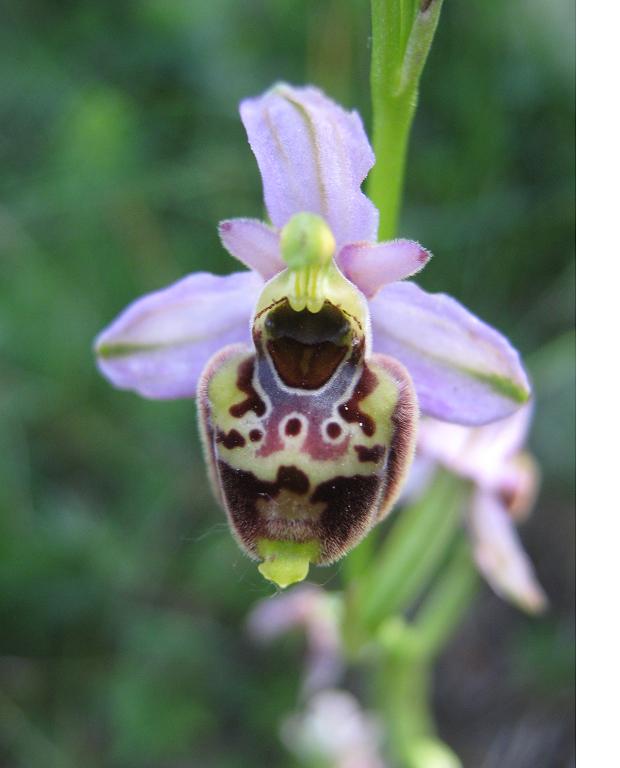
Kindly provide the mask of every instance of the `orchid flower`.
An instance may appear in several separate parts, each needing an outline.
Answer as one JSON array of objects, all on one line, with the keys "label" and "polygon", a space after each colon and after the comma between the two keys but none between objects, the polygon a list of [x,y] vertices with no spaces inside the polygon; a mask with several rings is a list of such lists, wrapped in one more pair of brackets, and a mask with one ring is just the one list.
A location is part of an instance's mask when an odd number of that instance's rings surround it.
[{"label": "orchid flower", "polygon": [[465,425],[481,425],[508,416],[528,400],[530,388],[517,353],[501,334],[447,295],[427,293],[407,279],[428,263],[430,253],[416,242],[401,239],[377,243],[378,210],[359,188],[375,160],[358,113],[345,111],[316,88],[278,84],[261,96],[241,102],[241,117],[262,176],[268,223],[244,217],[220,223],[222,245],[249,269],[223,277],[198,272],[134,302],[96,338],[95,348],[100,370],[115,386],[159,399],[197,396],[199,425],[212,482],[240,546],[252,557],[262,560],[261,573],[282,586],[304,578],[310,562],[324,565],[341,557],[387,514],[397,497],[413,455],[418,413]]},{"label": "orchid flower", "polygon": [[465,515],[465,523],[471,540],[474,558],[479,569],[495,592],[530,613],[538,613],[546,607],[547,599],[536,577],[533,566],[522,546],[515,530],[515,523],[523,521],[532,509],[538,490],[538,469],[533,457],[524,450],[531,419],[532,407],[526,406],[507,418],[482,427],[470,428],[426,418],[420,419],[416,460],[403,489],[403,497],[415,498],[424,490],[439,465],[469,481],[472,487]]}]

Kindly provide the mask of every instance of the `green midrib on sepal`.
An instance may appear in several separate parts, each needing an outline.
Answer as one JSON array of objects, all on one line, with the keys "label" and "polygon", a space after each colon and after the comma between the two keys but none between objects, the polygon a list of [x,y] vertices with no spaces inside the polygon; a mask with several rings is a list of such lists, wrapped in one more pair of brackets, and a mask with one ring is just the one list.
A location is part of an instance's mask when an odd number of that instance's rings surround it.
[{"label": "green midrib on sepal", "polygon": [[461,373],[487,386],[497,394],[522,405],[529,401],[531,394],[530,390],[518,384],[511,378],[498,374],[485,372],[466,366],[454,363],[438,355],[434,355],[426,350],[421,349],[413,344],[409,343],[408,347],[416,351],[418,355],[444,367]]},{"label": "green midrib on sepal", "polygon": [[138,343],[127,342],[109,343],[103,343],[96,346],[94,350],[96,356],[105,359],[117,357],[124,357],[139,353],[152,352],[173,347],[180,347],[184,345],[203,342],[209,339],[205,336],[197,336],[180,339],[175,339],[168,342]]},{"label": "green midrib on sepal", "polygon": [[498,394],[503,396],[520,404],[525,404],[530,399],[530,392],[526,389],[520,386],[510,379],[497,374],[488,374],[472,369],[462,368],[461,370],[477,380],[487,385]]},{"label": "green midrib on sepal", "polygon": [[[411,337],[400,334],[395,336],[404,348],[423,359],[427,359],[430,363],[464,375],[485,385],[495,393],[520,405],[524,404],[530,400],[531,392],[526,382],[525,386],[517,382],[514,377],[497,373],[487,372],[463,363],[432,352],[426,348],[418,346]],[[439,327],[450,332],[450,325],[442,323]],[[385,329],[389,332],[389,327]]]}]

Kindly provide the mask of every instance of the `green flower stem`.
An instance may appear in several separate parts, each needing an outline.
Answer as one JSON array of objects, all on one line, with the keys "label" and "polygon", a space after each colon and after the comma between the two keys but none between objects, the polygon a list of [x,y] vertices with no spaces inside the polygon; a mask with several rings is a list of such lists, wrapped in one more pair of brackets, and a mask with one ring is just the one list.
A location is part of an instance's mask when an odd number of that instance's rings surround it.
[{"label": "green flower stem", "polygon": [[460,525],[460,516],[465,485],[462,481],[446,472],[440,472],[421,502],[401,510],[396,521],[363,577],[358,583],[359,593],[363,594],[363,601],[359,601],[359,621],[371,633],[387,618],[418,599],[446,555],[446,551]]},{"label": "green flower stem", "polygon": [[418,637],[416,642],[422,645],[428,658],[434,658],[443,648],[468,607],[479,586],[479,576],[472,559],[469,541],[463,535],[457,541],[446,566],[429,595],[416,614],[415,627]]},{"label": "green flower stem", "polygon": [[[437,738],[430,706],[432,663],[461,617],[478,582],[463,533],[458,536],[462,506],[471,491],[462,480],[441,471],[420,503],[404,508],[381,546],[369,557],[376,544],[370,542],[344,572],[346,587],[343,618],[343,635],[349,655],[360,660],[370,653],[376,662],[376,697],[382,712],[394,764],[406,768],[460,768],[459,759]],[[373,144],[376,162],[369,179],[369,195],[380,211],[379,239],[383,240],[395,237],[400,211],[409,134],[417,106],[420,80],[435,33],[443,0],[371,0],[372,30],[371,90],[373,111]],[[398,612],[421,601],[412,624],[407,624]],[[438,578],[425,595],[438,571]]]},{"label": "green flower stem", "polygon": [[409,756],[412,744],[419,739],[427,738],[434,730],[433,720],[428,707],[430,678],[428,665],[410,658],[405,654],[385,652],[378,661],[376,671],[376,701],[380,708],[383,723],[387,731],[388,747],[392,761],[397,765],[410,766]]},{"label": "green flower stem", "polygon": [[468,543],[462,534],[453,548],[445,567],[412,624],[407,624],[402,618],[395,616],[387,620],[378,631],[377,672],[376,696],[388,734],[388,740],[392,758],[396,765],[408,768],[459,768],[460,762],[454,753],[438,738],[430,706],[431,692],[432,663],[461,618],[475,590],[478,580],[472,561]]},{"label": "green flower stem", "polygon": [[420,80],[433,39],[438,22],[443,0],[371,0],[372,24],[371,91],[373,118],[372,138],[376,161],[369,178],[369,195],[380,211],[379,239],[383,240],[393,238],[396,233],[400,210],[409,133],[416,111]]}]

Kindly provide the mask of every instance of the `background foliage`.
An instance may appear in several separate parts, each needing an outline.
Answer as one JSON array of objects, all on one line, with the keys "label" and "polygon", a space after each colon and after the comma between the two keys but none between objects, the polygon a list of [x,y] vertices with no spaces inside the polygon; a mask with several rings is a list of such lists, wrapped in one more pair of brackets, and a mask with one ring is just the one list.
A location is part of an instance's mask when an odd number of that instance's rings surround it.
[{"label": "background foliage", "polygon": [[[112,389],[95,371],[91,339],[129,300],[197,269],[226,273],[236,267],[217,241],[216,224],[222,217],[262,215],[260,181],[236,110],[240,98],[259,93],[276,80],[316,83],[347,106],[360,108],[368,128],[369,10],[362,1],[109,0],[21,0],[4,7],[0,41],[0,513],[0,764],[16,768],[63,766],[123,767],[293,765],[278,738],[278,721],[297,704],[301,641],[292,637],[269,650],[254,648],[243,627],[247,611],[271,590],[235,546],[206,485],[191,402],[152,403]],[[448,291],[509,335],[524,353],[535,382],[539,411],[531,444],[545,471],[541,500],[523,534],[553,606],[543,620],[527,620],[485,590],[439,667],[436,701],[442,733],[472,767],[564,766],[572,764],[573,660],[574,285],[573,10],[561,0],[511,2],[448,0],[423,82],[407,175],[407,192],[400,233],[421,240],[436,256],[419,281],[428,289]],[[337,587],[338,567],[314,572],[315,581]]]}]

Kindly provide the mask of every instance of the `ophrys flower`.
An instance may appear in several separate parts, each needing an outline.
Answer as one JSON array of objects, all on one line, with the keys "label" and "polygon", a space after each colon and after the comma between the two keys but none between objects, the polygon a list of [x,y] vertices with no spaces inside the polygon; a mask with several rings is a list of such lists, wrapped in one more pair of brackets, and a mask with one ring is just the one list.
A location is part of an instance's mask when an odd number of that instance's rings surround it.
[{"label": "ophrys flower", "polygon": [[251,270],[221,277],[199,272],[133,303],[95,341],[100,369],[115,385],[154,398],[193,396],[197,389],[200,425],[214,483],[240,545],[252,556],[264,559],[263,573],[283,585],[304,577],[309,562],[328,563],[347,552],[391,507],[412,457],[418,408],[434,417],[464,424],[483,424],[508,415],[529,398],[529,386],[518,356],[506,339],[448,296],[427,294],[411,282],[398,282],[416,273],[430,258],[426,249],[407,239],[376,244],[378,212],[359,187],[375,160],[358,115],[345,111],[316,89],[278,85],[262,96],[242,102],[241,115],[263,178],[265,202],[271,224],[249,219],[231,219],[220,224],[222,243]]}]

